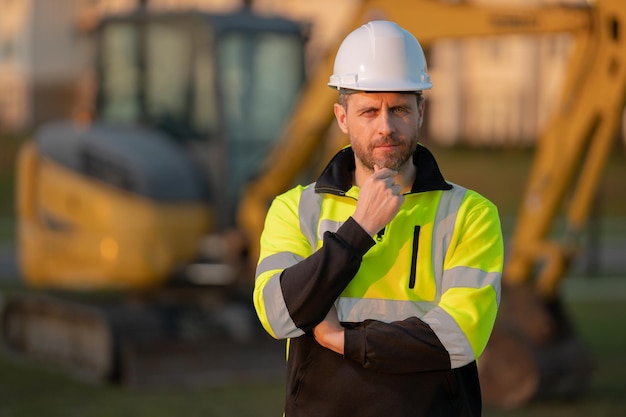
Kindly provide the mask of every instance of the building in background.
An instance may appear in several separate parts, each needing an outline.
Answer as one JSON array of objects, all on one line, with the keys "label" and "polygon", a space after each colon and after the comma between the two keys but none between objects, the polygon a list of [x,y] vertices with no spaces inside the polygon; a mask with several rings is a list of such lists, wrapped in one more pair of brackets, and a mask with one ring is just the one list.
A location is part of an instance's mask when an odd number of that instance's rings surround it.
[{"label": "building in background", "polygon": [[[505,146],[527,146],[533,144],[544,127],[559,97],[559,92],[564,80],[572,44],[570,35],[565,33],[533,36],[521,35],[438,41],[430,51],[429,67],[435,88],[428,94],[430,117],[428,121],[429,137],[441,145],[455,145],[461,143],[476,146],[500,147]],[[472,0],[473,4],[522,6],[556,4],[580,4],[581,0]]]},{"label": "building in background", "polygon": [[[142,0],[0,0],[0,129],[28,130],[52,118],[67,117],[83,105],[93,99],[90,66],[91,59],[88,33],[102,17],[127,13],[142,5],[154,11],[195,10],[226,12],[242,7],[248,2],[259,13],[284,16],[307,23],[311,28],[306,67],[313,68],[324,54],[344,35],[353,13],[359,5],[360,0],[318,0],[314,2],[295,0]],[[447,146],[466,144],[477,146],[529,146],[535,141],[557,99],[570,49],[568,34],[529,37],[520,35],[484,39],[440,40],[428,48],[429,66],[435,88],[428,92],[428,141]],[[477,4],[496,4],[563,3],[563,0],[471,0]],[[570,0],[571,4],[581,0]]]},{"label": "building in background", "polygon": [[41,121],[66,116],[73,103],[76,80],[85,64],[86,54],[83,43],[77,32],[76,15],[78,0],[0,0],[0,130],[28,130]]}]

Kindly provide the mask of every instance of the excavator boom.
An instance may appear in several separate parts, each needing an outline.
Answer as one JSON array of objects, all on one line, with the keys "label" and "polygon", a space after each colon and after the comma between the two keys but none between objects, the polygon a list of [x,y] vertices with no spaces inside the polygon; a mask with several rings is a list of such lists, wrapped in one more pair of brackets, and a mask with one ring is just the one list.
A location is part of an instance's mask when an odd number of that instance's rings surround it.
[{"label": "excavator boom", "polygon": [[[564,274],[571,257],[575,255],[576,239],[584,226],[589,214],[601,173],[615,139],[626,97],[626,42],[624,35],[626,20],[626,5],[623,1],[599,1],[596,7],[590,10],[590,26],[585,30],[575,32],[575,48],[561,99],[549,126],[539,141],[534,165],[530,174],[513,240],[510,247],[511,253],[504,273],[509,283],[518,284],[529,281],[533,267],[542,266],[536,282],[539,291],[546,299],[556,296],[561,278]],[[547,241],[554,220],[571,186],[572,195],[566,210],[566,228],[564,241],[560,243]]]}]

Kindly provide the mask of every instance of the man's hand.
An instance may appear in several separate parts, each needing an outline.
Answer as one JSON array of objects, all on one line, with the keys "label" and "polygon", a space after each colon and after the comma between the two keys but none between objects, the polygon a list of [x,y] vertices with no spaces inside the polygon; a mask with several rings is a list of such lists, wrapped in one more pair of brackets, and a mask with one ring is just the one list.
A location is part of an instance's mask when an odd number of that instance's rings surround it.
[{"label": "man's hand", "polygon": [[338,319],[337,312],[334,306],[333,306],[328,313],[324,320],[317,325],[314,329],[314,335],[317,342],[321,345],[339,354],[343,355],[344,351],[344,329],[341,325]]},{"label": "man's hand", "polygon": [[362,185],[360,191],[356,209],[352,217],[362,228],[372,236],[385,227],[397,214],[404,201],[404,197],[401,192],[401,186],[395,183],[397,172],[387,168],[381,168],[376,165],[374,173],[368,177]]}]

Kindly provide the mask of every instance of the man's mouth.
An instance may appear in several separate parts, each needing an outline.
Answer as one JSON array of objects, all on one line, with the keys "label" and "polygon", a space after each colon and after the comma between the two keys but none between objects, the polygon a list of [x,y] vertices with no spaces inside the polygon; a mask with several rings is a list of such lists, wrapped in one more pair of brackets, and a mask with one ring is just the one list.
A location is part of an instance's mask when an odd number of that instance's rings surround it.
[{"label": "man's mouth", "polygon": [[400,144],[396,143],[381,143],[383,144],[378,144],[374,145],[374,148],[377,149],[388,149],[395,148],[400,146]]}]

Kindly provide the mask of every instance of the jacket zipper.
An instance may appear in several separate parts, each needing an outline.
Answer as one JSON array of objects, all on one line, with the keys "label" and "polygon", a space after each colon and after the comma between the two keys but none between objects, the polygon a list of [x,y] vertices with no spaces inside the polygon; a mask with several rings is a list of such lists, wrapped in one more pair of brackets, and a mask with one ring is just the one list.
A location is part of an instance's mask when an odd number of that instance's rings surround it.
[{"label": "jacket zipper", "polygon": [[414,228],[413,238],[412,255],[410,274],[409,281],[409,289],[414,289],[416,280],[416,269],[418,249],[419,244],[420,226],[416,225]]}]

